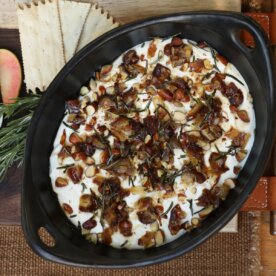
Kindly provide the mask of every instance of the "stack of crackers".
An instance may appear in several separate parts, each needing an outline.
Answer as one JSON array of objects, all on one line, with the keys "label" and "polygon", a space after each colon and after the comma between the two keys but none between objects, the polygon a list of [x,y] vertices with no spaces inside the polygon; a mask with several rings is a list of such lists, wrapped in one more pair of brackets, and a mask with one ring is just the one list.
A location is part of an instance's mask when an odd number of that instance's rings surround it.
[{"label": "stack of crackers", "polygon": [[106,12],[95,4],[63,0],[33,0],[18,4],[17,12],[24,69],[26,87],[28,91],[32,91],[34,93],[38,90],[45,91],[47,87],[67,61],[71,59],[75,53],[90,42],[104,33],[120,25]]}]

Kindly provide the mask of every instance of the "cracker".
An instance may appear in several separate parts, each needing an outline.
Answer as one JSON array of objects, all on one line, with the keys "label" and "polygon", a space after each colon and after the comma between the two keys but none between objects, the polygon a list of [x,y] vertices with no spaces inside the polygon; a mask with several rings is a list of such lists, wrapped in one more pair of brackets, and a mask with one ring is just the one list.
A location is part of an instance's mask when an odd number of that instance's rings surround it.
[{"label": "cracker", "polygon": [[114,23],[114,18],[108,15],[108,13],[100,8],[99,8],[95,3],[91,8],[88,15],[83,29],[81,35],[78,45],[77,50],[79,50],[96,38],[108,31],[118,26],[119,25],[118,23]]},{"label": "cracker", "polygon": [[91,4],[89,3],[80,3],[72,1],[59,0],[58,2],[59,6],[59,10],[61,27],[65,56],[66,61],[70,60],[76,51],[77,46],[85,21],[90,10]]},{"label": "cracker", "polygon": [[65,63],[60,25],[57,1],[55,0],[44,0],[43,2],[37,1],[31,3],[27,5],[20,5],[17,10],[19,28],[24,70],[25,76],[25,82],[28,90],[35,92],[36,88],[40,89],[41,91],[45,90],[56,75],[64,65]]}]

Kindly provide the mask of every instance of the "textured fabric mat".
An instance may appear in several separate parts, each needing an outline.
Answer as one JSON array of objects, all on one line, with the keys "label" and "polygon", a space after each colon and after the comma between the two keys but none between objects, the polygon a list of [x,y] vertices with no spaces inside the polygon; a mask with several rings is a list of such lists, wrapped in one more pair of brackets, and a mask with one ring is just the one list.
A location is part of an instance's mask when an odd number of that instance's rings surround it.
[{"label": "textured fabric mat", "polygon": [[260,265],[260,259],[258,251],[259,247],[259,241],[258,237],[259,231],[259,213],[241,213],[239,216],[239,233],[219,233],[199,247],[190,253],[171,261],[162,264],[150,266],[139,269],[115,270],[84,269],[71,267],[52,263],[44,260],[33,253],[26,243],[20,226],[0,226],[0,276],[11,275],[69,275],[118,276],[137,276],[150,276],[169,275],[178,276],[183,275],[210,276],[217,275],[221,276],[226,275],[236,275],[240,276],[255,275],[259,275]]}]

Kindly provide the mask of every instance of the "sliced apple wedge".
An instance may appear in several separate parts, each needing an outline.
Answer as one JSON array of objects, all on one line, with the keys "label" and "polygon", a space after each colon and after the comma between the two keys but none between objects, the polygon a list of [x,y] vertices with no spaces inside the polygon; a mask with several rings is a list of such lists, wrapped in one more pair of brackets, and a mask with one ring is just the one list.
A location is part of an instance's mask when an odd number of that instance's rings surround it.
[{"label": "sliced apple wedge", "polygon": [[11,51],[4,49],[0,49],[0,89],[3,103],[6,104],[13,103],[15,98],[17,98],[19,94],[21,86],[22,80],[22,73],[21,66],[17,57]]}]

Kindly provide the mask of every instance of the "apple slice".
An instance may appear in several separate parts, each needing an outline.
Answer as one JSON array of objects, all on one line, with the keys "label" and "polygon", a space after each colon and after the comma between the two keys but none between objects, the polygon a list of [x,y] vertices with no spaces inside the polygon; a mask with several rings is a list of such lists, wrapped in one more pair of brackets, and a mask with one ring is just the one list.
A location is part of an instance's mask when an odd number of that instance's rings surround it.
[{"label": "apple slice", "polygon": [[18,59],[17,58],[11,51],[4,49],[0,49],[0,89],[2,97],[3,103],[6,104],[13,103],[15,98],[17,98],[19,94],[21,86],[22,80],[22,73],[21,66]]}]

